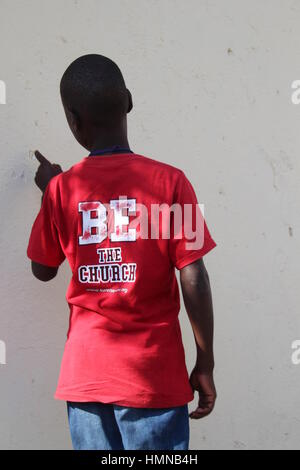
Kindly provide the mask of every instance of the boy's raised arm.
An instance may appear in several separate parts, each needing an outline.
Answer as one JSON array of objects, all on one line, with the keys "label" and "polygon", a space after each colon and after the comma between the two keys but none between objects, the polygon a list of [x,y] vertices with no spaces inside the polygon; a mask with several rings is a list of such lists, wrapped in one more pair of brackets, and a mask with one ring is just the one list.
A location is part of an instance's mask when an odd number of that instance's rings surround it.
[{"label": "boy's raised arm", "polygon": [[199,400],[197,409],[190,414],[191,418],[198,419],[208,415],[213,410],[216,398],[216,391],[213,376],[214,363],[213,344],[213,311],[212,298],[208,274],[202,258],[184,267],[180,271],[180,280],[185,307],[191,323],[195,339],[197,351],[197,356],[196,363],[190,377],[190,382],[193,389],[199,391]]},{"label": "boy's raised arm", "polygon": [[31,261],[31,267],[33,275],[39,280],[45,282],[47,282],[51,280],[56,276],[58,271],[58,267],[51,267],[43,265],[34,261]]},{"label": "boy's raised arm", "polygon": [[37,186],[41,189],[42,193],[44,193],[47,186],[52,177],[56,176],[58,174],[64,172],[59,164],[53,164],[37,150],[34,153],[36,157],[40,164],[36,173],[34,180]]},{"label": "boy's raised arm", "polygon": [[[59,164],[53,164],[37,150],[34,153],[36,157],[40,164],[36,172],[34,180],[36,184],[42,192],[41,203],[42,207],[44,195],[47,187],[51,179],[58,174],[64,172]],[[31,259],[31,267],[33,275],[38,279],[42,281],[46,282],[54,278],[58,271],[58,266],[49,266],[45,263],[46,264],[39,263]],[[49,217],[42,226],[49,225]],[[47,247],[43,246],[44,253],[43,257],[45,257],[45,251]],[[40,246],[37,251],[40,257]],[[48,240],[52,241],[52,237],[48,236]],[[48,235],[52,231],[47,230]],[[38,238],[39,243],[41,241],[40,236]],[[32,248],[32,244],[30,244],[30,248]]]}]

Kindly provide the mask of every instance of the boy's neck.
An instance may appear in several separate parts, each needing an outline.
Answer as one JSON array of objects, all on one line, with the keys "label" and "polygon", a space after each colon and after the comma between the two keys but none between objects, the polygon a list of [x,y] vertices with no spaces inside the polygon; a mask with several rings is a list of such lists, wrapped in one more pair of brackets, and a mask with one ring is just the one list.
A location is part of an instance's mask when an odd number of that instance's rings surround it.
[{"label": "boy's neck", "polygon": [[116,122],[110,127],[108,126],[104,128],[92,127],[94,126],[89,127],[87,135],[88,139],[87,140],[88,144],[87,148],[91,151],[99,150],[109,148],[116,146],[119,146],[123,148],[129,148],[129,144],[127,136],[127,121],[126,117],[117,122]]},{"label": "boy's neck", "polygon": [[90,151],[100,150],[106,148],[110,148],[115,146],[119,146],[123,148],[130,148],[127,136],[121,136],[117,137],[117,135],[115,138],[107,137],[103,137],[95,139],[91,145]]}]

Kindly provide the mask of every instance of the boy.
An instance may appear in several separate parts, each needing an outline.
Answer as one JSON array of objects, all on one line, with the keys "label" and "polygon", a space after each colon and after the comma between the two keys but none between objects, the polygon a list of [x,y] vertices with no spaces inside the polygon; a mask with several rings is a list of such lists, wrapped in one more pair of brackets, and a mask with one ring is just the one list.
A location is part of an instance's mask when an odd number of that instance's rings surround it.
[{"label": "boy", "polygon": [[[196,220],[202,217],[193,187],[180,169],[133,152],[130,148],[127,137],[127,115],[133,107],[131,93],[126,87],[121,71],[113,61],[101,55],[91,54],[80,57],[69,66],[61,79],[60,92],[67,120],[76,140],[91,153],[64,173],[58,164],[52,164],[36,150],[35,154],[40,164],[34,180],[43,193],[41,208],[33,224],[26,254],[32,261],[32,272],[39,280],[48,281],[55,277],[62,262],[66,257],[72,270],[72,277],[66,295],[70,310],[69,326],[55,398],[66,401],[73,449],[141,449],[164,450],[189,449],[189,418],[196,419],[204,417],[212,411],[216,397],[213,375],[213,312],[209,278],[202,259],[215,245],[203,218],[201,226],[202,243],[190,249],[185,228],[194,229]],[[157,232],[157,225],[142,217],[144,213],[161,204],[192,207],[191,220],[184,219],[184,230],[175,228],[175,212],[171,214],[173,233],[163,238],[160,227],[157,236],[151,237],[152,232]],[[187,372],[179,322],[180,298],[174,268],[180,269],[180,280],[184,301],[196,340],[197,360],[190,377]],[[189,415],[187,403],[193,400],[195,389],[199,392],[198,408]]]}]

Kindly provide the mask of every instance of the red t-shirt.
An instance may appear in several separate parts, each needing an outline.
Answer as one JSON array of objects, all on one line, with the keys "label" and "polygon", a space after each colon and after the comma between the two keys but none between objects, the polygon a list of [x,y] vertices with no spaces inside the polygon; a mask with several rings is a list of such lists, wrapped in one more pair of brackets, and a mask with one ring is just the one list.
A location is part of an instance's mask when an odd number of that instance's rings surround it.
[{"label": "red t-shirt", "polygon": [[[191,401],[194,397],[187,371],[179,321],[180,299],[175,271],[200,258],[216,246],[203,219],[193,187],[182,171],[175,167],[135,153],[87,156],[66,171],[52,178],[46,189],[41,208],[33,224],[26,255],[36,263],[57,267],[67,258],[72,271],[72,277],[65,296],[70,308],[69,325],[55,398],[68,401],[113,403],[124,406],[157,408],[179,406]],[[181,239],[175,224],[175,216],[171,213],[171,238],[162,236],[162,223],[151,223],[152,204],[164,204],[178,203],[184,210],[184,204],[193,204],[192,229],[197,212],[201,214],[203,243],[191,249],[186,244],[187,238],[183,230]],[[144,206],[148,212],[148,223],[143,220]],[[150,230],[146,239],[145,226]],[[151,225],[156,235],[151,236]]]}]

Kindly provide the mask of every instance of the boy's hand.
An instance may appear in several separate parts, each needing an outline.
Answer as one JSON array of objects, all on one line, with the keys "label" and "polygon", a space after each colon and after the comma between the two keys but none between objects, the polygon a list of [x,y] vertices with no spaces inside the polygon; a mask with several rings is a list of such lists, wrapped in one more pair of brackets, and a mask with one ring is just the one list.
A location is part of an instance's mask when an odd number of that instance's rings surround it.
[{"label": "boy's hand", "polygon": [[204,417],[210,414],[214,408],[216,397],[216,391],[212,372],[201,372],[196,366],[192,372],[190,376],[190,383],[193,389],[199,391],[199,396],[198,407],[194,411],[189,414],[189,417],[193,419],[199,419]]},{"label": "boy's hand", "polygon": [[53,164],[44,157],[37,149],[34,153],[36,157],[40,164],[36,173],[34,180],[36,184],[41,190],[43,194],[49,182],[52,178],[58,174],[63,172],[63,171],[59,164]]}]

